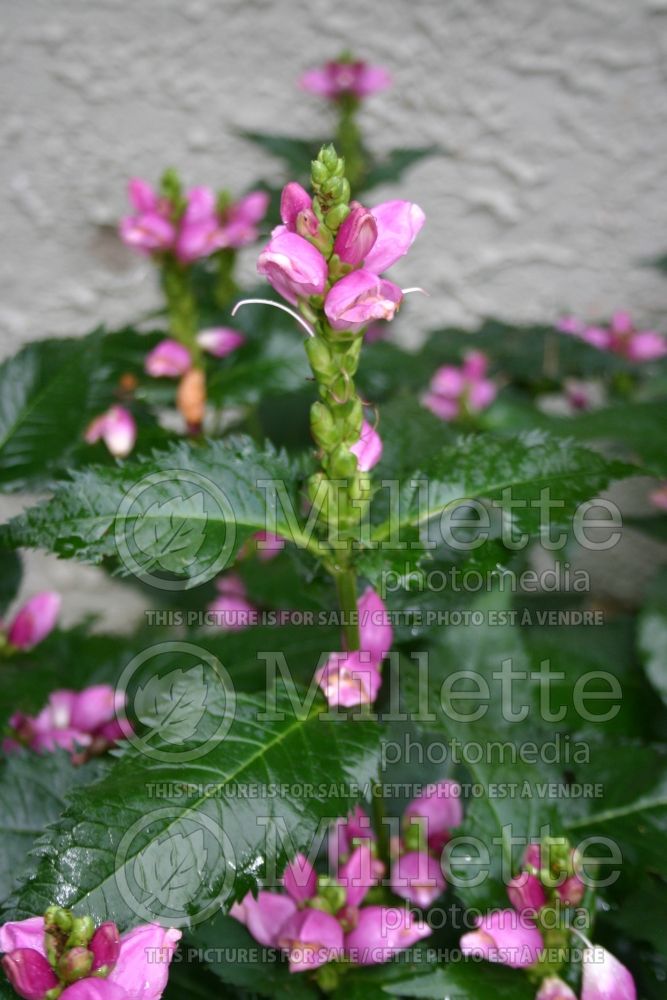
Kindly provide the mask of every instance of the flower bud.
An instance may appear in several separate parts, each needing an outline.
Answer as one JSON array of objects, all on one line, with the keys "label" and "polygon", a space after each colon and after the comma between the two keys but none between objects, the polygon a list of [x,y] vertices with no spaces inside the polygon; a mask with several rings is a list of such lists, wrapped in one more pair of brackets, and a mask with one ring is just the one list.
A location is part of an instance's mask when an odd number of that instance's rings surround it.
[{"label": "flower bud", "polygon": [[331,476],[334,478],[346,479],[354,476],[357,468],[357,459],[345,445],[341,444],[336,447],[331,456],[329,461]]},{"label": "flower bud", "polygon": [[295,230],[297,234],[308,239],[318,235],[319,229],[319,221],[310,207],[299,212],[296,218]]},{"label": "flower bud", "polygon": [[350,207],[346,204],[338,204],[327,212],[325,218],[326,225],[331,231],[335,232],[338,228],[346,219],[350,212]]},{"label": "flower bud", "polygon": [[58,987],[59,981],[46,958],[37,951],[30,948],[20,948],[7,953],[1,960],[2,967],[11,985],[17,994],[25,1000],[43,1000],[48,991]]},{"label": "flower bud", "polygon": [[54,628],[61,606],[61,599],[59,593],[48,591],[34,595],[23,605],[9,626],[7,637],[8,643],[18,649],[28,650],[32,648],[43,640]]},{"label": "flower bud", "polygon": [[535,1000],[577,1000],[576,995],[570,987],[558,977],[554,976],[550,976],[544,979],[536,996]]},{"label": "flower bud", "polygon": [[355,266],[362,264],[364,260],[376,241],[378,233],[376,221],[371,212],[358,203],[354,202],[350,206],[350,211],[346,218],[339,228],[334,245],[334,251],[343,263]]},{"label": "flower bud", "polygon": [[191,368],[182,378],[179,384],[177,392],[177,407],[189,428],[196,429],[200,428],[205,415],[206,389],[205,373],[199,368]]},{"label": "flower bud", "polygon": [[309,194],[301,185],[296,182],[290,182],[284,187],[281,195],[280,208],[280,214],[283,224],[287,226],[290,231],[295,230],[299,214],[307,210],[312,210],[312,200]]},{"label": "flower bud", "polygon": [[298,853],[293,861],[287,865],[283,873],[283,886],[288,894],[298,903],[302,903],[314,897],[318,889],[317,874],[312,865],[304,855]]},{"label": "flower bud", "polygon": [[202,330],[197,334],[196,340],[199,346],[208,353],[215,357],[222,358],[227,356],[245,343],[245,335],[231,328],[225,327],[215,327]]},{"label": "flower bud", "polygon": [[518,912],[522,913],[526,910],[538,910],[546,904],[546,894],[540,881],[536,876],[524,872],[510,880],[507,886],[507,891],[510,902]]},{"label": "flower bud", "polygon": [[[72,922],[72,927],[67,942],[67,946],[87,946],[91,939],[95,931],[95,927],[93,919],[88,915],[74,918]],[[111,710],[113,713],[113,691],[108,686],[99,686],[107,691],[102,691],[103,697],[106,692],[111,695],[110,702]]]},{"label": "flower bud", "polygon": [[61,979],[68,983],[72,983],[85,978],[89,975],[93,965],[93,954],[89,950],[82,946],[77,946],[70,949],[63,954],[58,963],[58,973]]},{"label": "flower bud", "polygon": [[112,406],[107,412],[94,419],[88,427],[84,436],[85,441],[90,444],[103,440],[110,453],[116,457],[124,458],[131,452],[135,444],[137,432],[136,423],[131,413],[122,406]]},{"label": "flower bud", "polygon": [[313,184],[318,187],[326,181],[329,175],[328,171],[325,165],[318,159],[311,162],[311,176]]},{"label": "flower bud", "polygon": [[326,405],[320,402],[316,402],[311,406],[310,417],[310,423],[313,436],[318,445],[327,450],[331,450],[335,446],[339,439],[339,433],[334,419],[330,411]]},{"label": "flower bud", "polygon": [[95,932],[90,942],[90,950],[93,956],[92,973],[108,975],[114,967],[120,953],[120,936],[116,924],[112,922],[104,922]]},{"label": "flower bud", "polygon": [[147,374],[153,377],[179,377],[187,371],[191,364],[190,352],[184,345],[173,339],[169,338],[160,342],[146,357],[144,366]]},{"label": "flower bud", "polygon": [[305,339],[305,348],[309,362],[314,373],[321,379],[329,379],[338,372],[338,367],[334,360],[330,350],[324,340],[320,336]]}]

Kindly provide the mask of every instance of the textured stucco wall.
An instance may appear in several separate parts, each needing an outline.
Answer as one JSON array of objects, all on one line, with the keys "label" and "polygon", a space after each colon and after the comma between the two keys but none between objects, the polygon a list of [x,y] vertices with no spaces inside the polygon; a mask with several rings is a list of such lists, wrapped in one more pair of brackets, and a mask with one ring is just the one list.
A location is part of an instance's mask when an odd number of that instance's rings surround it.
[{"label": "textured stucco wall", "polygon": [[[412,299],[403,330],[424,329],[440,321],[472,323],[481,315],[544,319],[566,308],[594,316],[624,304],[643,321],[660,321],[665,301],[665,283],[639,261],[667,247],[667,202],[661,182],[667,150],[665,75],[667,0],[562,0],[555,4],[529,0],[289,0],[2,0],[0,30],[1,175],[0,356],[11,352],[19,342],[53,333],[81,333],[103,319],[115,324],[156,301],[149,269],[118,244],[112,225],[124,208],[124,183],[130,172],[154,177],[170,162],[190,181],[243,189],[258,173],[255,150],[234,135],[241,128],[317,135],[326,130],[327,108],[293,87],[299,70],[347,47],[393,68],[396,86],[368,103],[362,120],[376,149],[439,142],[452,155],[415,166],[401,189],[423,205],[429,221],[413,254],[396,269],[397,277],[429,288],[430,299]],[[251,253],[243,264],[249,276],[253,266]]]}]

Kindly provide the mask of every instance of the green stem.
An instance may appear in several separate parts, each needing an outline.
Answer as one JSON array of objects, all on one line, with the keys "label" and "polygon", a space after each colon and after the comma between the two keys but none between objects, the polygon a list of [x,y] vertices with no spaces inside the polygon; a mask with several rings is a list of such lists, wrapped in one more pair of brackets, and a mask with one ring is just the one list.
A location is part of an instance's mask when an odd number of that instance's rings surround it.
[{"label": "green stem", "polygon": [[162,273],[162,282],[167,304],[171,334],[189,349],[194,363],[197,364],[201,358],[201,351],[196,339],[198,328],[197,303],[191,284],[190,269],[168,256],[164,263]]},{"label": "green stem", "polygon": [[357,581],[355,569],[345,568],[336,572],[335,577],[339,606],[343,616],[343,632],[345,639],[345,645],[349,652],[359,650],[360,646],[359,626],[356,620],[357,609]]}]

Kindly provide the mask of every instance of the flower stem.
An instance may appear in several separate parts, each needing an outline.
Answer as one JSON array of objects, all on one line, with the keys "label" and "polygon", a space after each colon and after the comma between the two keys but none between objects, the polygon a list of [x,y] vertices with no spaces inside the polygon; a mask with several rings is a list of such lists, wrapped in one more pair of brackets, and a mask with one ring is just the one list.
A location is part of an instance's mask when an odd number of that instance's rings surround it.
[{"label": "flower stem", "polygon": [[345,639],[345,644],[348,651],[357,651],[360,646],[359,628],[357,618],[357,581],[355,569],[345,568],[336,572],[335,577],[339,606],[343,616],[343,632]]}]

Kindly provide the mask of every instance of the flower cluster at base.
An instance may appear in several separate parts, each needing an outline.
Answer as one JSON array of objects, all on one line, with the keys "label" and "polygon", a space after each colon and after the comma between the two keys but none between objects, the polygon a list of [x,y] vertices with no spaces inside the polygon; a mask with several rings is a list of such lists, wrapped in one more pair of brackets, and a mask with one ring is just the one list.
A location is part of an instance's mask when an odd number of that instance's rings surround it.
[{"label": "flower cluster at base", "polygon": [[61,598],[57,592],[45,591],[35,595],[19,608],[18,612],[7,626],[0,625],[0,649],[5,656],[16,650],[28,651],[43,641],[51,632],[55,626],[61,607]]},{"label": "flower cluster at base", "polygon": [[8,752],[16,751],[22,746],[26,746],[38,752],[53,752],[60,748],[70,751],[75,763],[104,752],[125,735],[118,716],[125,706],[125,694],[115,691],[111,685],[102,684],[91,686],[79,692],[68,690],[59,690],[51,693],[47,704],[35,717],[16,712],[10,719],[11,736],[3,741],[3,749]]},{"label": "flower cluster at base", "polygon": [[[331,876],[318,875],[312,865],[303,855],[299,855],[286,867],[283,877],[284,894],[261,890],[256,898],[250,893],[232,907],[230,915],[245,925],[260,944],[285,950],[292,973],[313,971],[331,963],[340,963],[336,970],[330,970],[333,977],[350,965],[372,965],[390,961],[400,951],[430,935],[431,930],[424,920],[400,905],[385,905],[385,864],[379,857],[376,836],[367,813],[358,805],[349,817],[335,821],[329,836],[328,853]],[[427,844],[445,844],[453,827],[459,825],[462,819],[458,784],[444,781],[427,787],[421,796],[410,804],[404,815],[404,835],[410,839],[418,829],[424,850],[398,850],[392,864],[390,884],[393,894],[421,907],[428,907],[444,892],[445,884],[440,865],[428,852]]]},{"label": "flower cluster at base", "polygon": [[526,970],[533,979],[542,980],[535,1000],[577,1000],[575,993],[558,975],[568,958],[567,946],[572,933],[584,939],[581,1000],[636,1000],[634,981],[626,968],[604,949],[592,945],[577,931],[571,929],[567,916],[568,910],[582,903],[585,892],[578,852],[572,849],[563,838],[545,838],[542,842],[528,845],[524,854],[521,872],[508,883],[507,890],[513,909],[497,910],[476,919],[476,930],[462,936],[460,943],[462,954]]},{"label": "flower cluster at base", "polygon": [[332,653],[325,665],[316,672],[316,679],[331,706],[349,707],[372,704],[378,695],[382,681],[380,670],[382,661],[389,652],[393,641],[393,631],[384,602],[372,587],[368,587],[357,603],[359,626],[359,650]]},{"label": "flower cluster at base", "polygon": [[68,910],[52,905],[43,916],[4,924],[0,929],[0,952],[4,953],[2,967],[14,991],[26,1000],[159,1000],[167,985],[170,963],[181,934],[180,930],[163,928],[156,924],[141,925],[121,935],[113,922],[106,922],[96,928],[90,916],[76,917]]},{"label": "flower cluster at base", "polygon": [[441,419],[447,421],[465,419],[486,409],[494,400],[498,391],[495,383],[486,377],[488,362],[486,355],[479,351],[466,352],[462,367],[448,365],[440,367],[433,376],[428,391],[422,398],[423,405]]},{"label": "flower cluster at base", "polygon": [[557,327],[561,332],[570,334],[603,351],[614,353],[634,362],[645,362],[655,360],[667,355],[667,338],[657,331],[636,329],[629,314],[623,310],[614,314],[608,327],[588,324],[574,316],[567,316],[558,322]]}]

